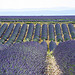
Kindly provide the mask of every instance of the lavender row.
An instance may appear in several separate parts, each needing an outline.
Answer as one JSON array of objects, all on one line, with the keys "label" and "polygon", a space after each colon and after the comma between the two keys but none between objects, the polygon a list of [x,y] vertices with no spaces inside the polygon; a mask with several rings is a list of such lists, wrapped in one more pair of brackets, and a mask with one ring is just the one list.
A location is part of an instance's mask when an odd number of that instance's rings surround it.
[{"label": "lavender row", "polygon": [[46,43],[45,45],[41,44],[40,44],[37,42],[26,42],[24,43],[15,43],[11,46],[9,47],[5,50],[0,50],[0,75],[46,75],[44,74],[45,70],[45,65],[46,67],[45,63],[47,52]]},{"label": "lavender row", "polygon": [[6,30],[8,26],[9,25],[5,23],[5,25],[4,23],[0,29],[0,38],[1,38],[3,34]]},{"label": "lavender row", "polygon": [[55,49],[53,53],[53,54],[55,57],[56,61],[59,66],[59,67],[63,73],[62,75],[74,75],[75,73],[75,40],[69,41],[71,40],[65,42],[59,43],[59,44]]},{"label": "lavender row", "polygon": [[50,24],[49,27],[49,40],[51,40],[55,41],[54,29],[54,25],[52,24]]},{"label": "lavender row", "polygon": [[75,19],[75,16],[0,16],[0,18],[10,18],[11,19],[15,18],[19,18],[22,19],[20,18],[25,19],[45,19],[43,18],[48,19]]},{"label": "lavender row", "polygon": [[40,33],[41,25],[40,24],[36,24],[36,27],[33,40],[35,41],[39,41],[40,37]]},{"label": "lavender row", "polygon": [[17,42],[22,42],[26,33],[27,28],[27,24],[23,24],[22,28],[21,29],[20,33],[16,41]]},{"label": "lavender row", "polygon": [[43,24],[42,29],[42,33],[41,37],[42,41],[43,39],[47,40],[48,36],[47,38],[48,34],[47,36],[47,25],[45,24]]},{"label": "lavender row", "polygon": [[14,25],[15,24],[11,23],[10,24],[3,36],[0,41],[0,43],[3,43],[4,45],[4,43],[9,37],[14,27]]},{"label": "lavender row", "polygon": [[71,39],[70,38],[67,26],[66,24],[62,24],[62,28],[64,36],[64,40],[66,41]]},{"label": "lavender row", "polygon": [[55,27],[57,37],[56,37],[58,42],[63,41],[61,31],[60,24],[56,24]]},{"label": "lavender row", "polygon": [[26,38],[27,41],[30,41],[32,38],[32,36],[34,28],[34,24],[32,23],[30,23],[29,26],[28,32]]},{"label": "lavender row", "polygon": [[11,45],[15,40],[18,33],[20,29],[21,25],[20,23],[17,23],[14,30],[13,31],[12,35],[11,36],[7,42],[4,44],[8,45]]},{"label": "lavender row", "polygon": [[75,39],[75,30],[73,24],[68,24],[68,25],[70,32],[72,39]]}]

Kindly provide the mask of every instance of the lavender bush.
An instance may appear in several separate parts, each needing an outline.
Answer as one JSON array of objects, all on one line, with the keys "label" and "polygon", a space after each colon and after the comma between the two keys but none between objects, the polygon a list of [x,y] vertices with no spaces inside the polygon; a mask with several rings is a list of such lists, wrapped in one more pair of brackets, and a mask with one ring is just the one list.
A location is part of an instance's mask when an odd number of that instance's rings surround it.
[{"label": "lavender bush", "polygon": [[71,40],[73,41],[68,41],[61,43],[55,48],[54,53],[53,53],[59,66],[63,73],[63,75],[75,75],[75,40]]},{"label": "lavender bush", "polygon": [[26,42],[24,43],[16,43],[11,46],[8,48],[0,52],[0,75],[44,75],[45,67],[45,62],[47,50],[45,50],[46,48],[42,46],[42,45],[37,42]]}]

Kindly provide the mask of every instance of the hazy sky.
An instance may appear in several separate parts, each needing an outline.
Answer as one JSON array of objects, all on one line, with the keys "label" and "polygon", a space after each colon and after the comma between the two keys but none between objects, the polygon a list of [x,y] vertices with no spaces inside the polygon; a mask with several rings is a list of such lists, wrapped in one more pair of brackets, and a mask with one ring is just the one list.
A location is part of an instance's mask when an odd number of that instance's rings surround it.
[{"label": "hazy sky", "polygon": [[[45,10],[48,11],[46,10],[51,11],[55,11],[68,10],[72,10],[72,13],[74,9],[75,11],[75,0],[0,0],[0,12],[1,10],[0,15],[5,12],[12,12],[10,11],[17,12],[21,11],[19,12],[24,11],[31,11],[29,12],[34,11],[34,12],[37,11]],[[60,14],[61,14],[61,13],[60,12]]]}]

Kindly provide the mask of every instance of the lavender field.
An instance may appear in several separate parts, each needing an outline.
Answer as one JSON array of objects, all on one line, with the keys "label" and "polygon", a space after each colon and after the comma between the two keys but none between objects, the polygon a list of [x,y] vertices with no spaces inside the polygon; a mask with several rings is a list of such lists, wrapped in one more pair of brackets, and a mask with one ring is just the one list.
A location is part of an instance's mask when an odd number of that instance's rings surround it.
[{"label": "lavender field", "polygon": [[0,16],[0,21],[3,22],[28,22],[26,21],[33,22],[51,22],[49,21],[58,22],[64,22],[75,21],[75,16]]},{"label": "lavender field", "polygon": [[[75,16],[0,16],[0,63],[0,75],[25,75],[23,74],[28,75],[72,75],[70,74],[74,75],[75,73],[75,62],[74,64],[75,58],[73,57],[75,57],[74,53],[75,53],[74,47],[75,41]],[[69,49],[68,47],[69,44]],[[73,53],[71,52],[73,51]],[[64,62],[65,60],[65,64]],[[72,51],[71,50],[72,48]]]}]

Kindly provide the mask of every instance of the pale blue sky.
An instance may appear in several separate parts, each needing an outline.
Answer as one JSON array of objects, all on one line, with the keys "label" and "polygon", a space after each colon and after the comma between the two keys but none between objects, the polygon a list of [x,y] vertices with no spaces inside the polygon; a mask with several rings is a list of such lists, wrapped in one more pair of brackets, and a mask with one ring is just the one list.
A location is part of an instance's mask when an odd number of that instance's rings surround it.
[{"label": "pale blue sky", "polygon": [[4,16],[2,15],[7,16],[11,16],[9,15],[16,16],[27,16],[30,15],[28,16],[33,15],[37,15],[35,16],[40,15],[75,15],[75,0],[0,0],[0,16]]}]

